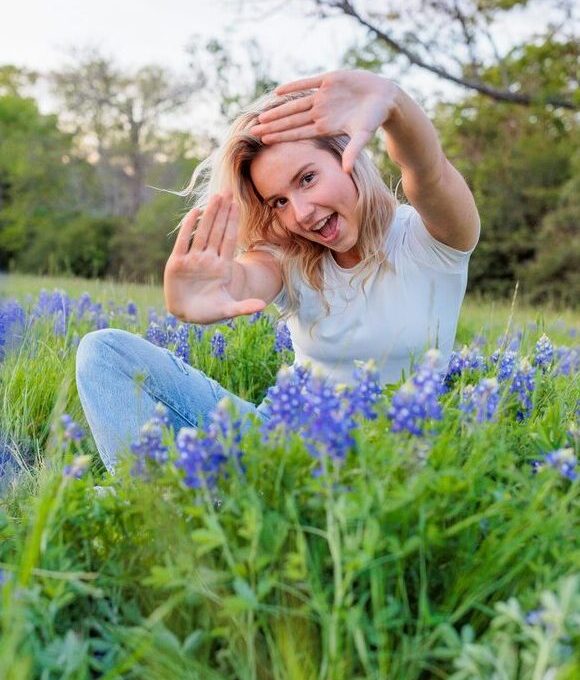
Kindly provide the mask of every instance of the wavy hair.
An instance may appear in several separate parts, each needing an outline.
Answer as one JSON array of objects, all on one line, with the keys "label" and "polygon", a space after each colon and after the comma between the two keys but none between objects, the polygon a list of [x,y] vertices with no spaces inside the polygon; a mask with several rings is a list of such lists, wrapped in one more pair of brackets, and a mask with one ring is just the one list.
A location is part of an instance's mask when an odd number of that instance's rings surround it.
[{"label": "wavy hair", "polygon": [[[250,174],[251,163],[266,147],[257,136],[250,135],[249,130],[256,123],[259,114],[285,103],[312,94],[310,90],[279,96],[269,92],[244,110],[232,124],[223,143],[204,161],[198,165],[188,185],[181,194],[192,199],[194,207],[205,208],[211,195],[229,190],[239,206],[239,243],[243,251],[268,250],[279,260],[287,301],[282,316],[286,318],[298,310],[300,299],[295,280],[304,280],[320,294],[327,314],[330,308],[324,296],[323,265],[325,255],[328,249],[324,246],[287,231],[279,222],[273,209],[263,201],[253,183]],[[369,277],[378,270],[382,275],[389,267],[384,248],[386,234],[393,218],[397,202],[394,196],[384,183],[375,165],[366,153],[362,152],[355,161],[352,176],[358,196],[355,212],[359,225],[359,240],[357,245],[361,259],[351,282],[360,277],[362,291]],[[347,135],[325,137],[317,137],[310,140],[315,146],[330,153],[341,163],[342,154],[350,139]]]}]

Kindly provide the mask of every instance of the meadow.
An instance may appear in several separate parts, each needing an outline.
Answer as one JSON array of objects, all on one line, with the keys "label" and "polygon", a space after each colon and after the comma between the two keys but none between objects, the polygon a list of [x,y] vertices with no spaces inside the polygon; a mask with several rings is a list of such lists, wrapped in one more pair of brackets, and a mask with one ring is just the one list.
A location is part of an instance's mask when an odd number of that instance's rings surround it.
[{"label": "meadow", "polygon": [[[571,680],[580,676],[580,548],[579,511],[580,315],[470,297],[464,306],[457,335],[457,346],[445,375],[436,371],[429,352],[402,385],[379,386],[371,364],[359,366],[355,387],[334,386],[306,371],[287,370],[294,359],[286,331],[271,312],[208,327],[185,326],[164,313],[161,288],[107,282],[8,276],[0,292],[0,574],[0,679],[107,678],[234,680],[491,679]],[[105,472],[83,417],[74,382],[75,349],[84,333],[106,327],[124,328],[163,345],[240,396],[258,403],[268,394],[272,417],[266,424],[255,421],[242,433],[236,412],[221,403],[207,432],[169,432],[162,407],[156,410],[113,477]]]}]

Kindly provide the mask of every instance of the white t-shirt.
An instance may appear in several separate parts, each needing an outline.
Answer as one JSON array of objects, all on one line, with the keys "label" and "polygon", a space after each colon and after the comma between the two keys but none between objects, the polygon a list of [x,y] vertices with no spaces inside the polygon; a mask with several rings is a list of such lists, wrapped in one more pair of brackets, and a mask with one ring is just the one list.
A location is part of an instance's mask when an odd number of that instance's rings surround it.
[{"label": "white t-shirt", "polygon": [[[295,280],[301,296],[300,310],[287,321],[295,352],[295,364],[309,364],[340,383],[353,383],[354,360],[375,360],[383,383],[396,383],[404,374],[408,376],[413,361],[420,360],[426,350],[435,347],[441,351],[441,369],[447,365],[454,342],[459,313],[466,289],[468,264],[472,250],[465,252],[457,250],[438,241],[429,233],[417,211],[411,205],[399,205],[387,235],[385,245],[390,268],[382,277],[375,273],[367,281],[364,295],[361,289],[361,277],[357,277],[352,287],[348,285],[357,268],[345,269],[339,266],[329,252],[324,262],[324,294],[330,306],[330,314],[326,316],[319,294],[303,280]],[[286,291],[282,290],[273,302],[283,312],[287,300]]]}]

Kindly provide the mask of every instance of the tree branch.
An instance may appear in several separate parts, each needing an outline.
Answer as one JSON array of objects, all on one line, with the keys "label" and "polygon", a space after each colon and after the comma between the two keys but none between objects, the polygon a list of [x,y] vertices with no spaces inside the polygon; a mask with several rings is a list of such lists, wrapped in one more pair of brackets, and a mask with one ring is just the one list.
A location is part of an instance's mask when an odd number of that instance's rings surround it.
[{"label": "tree branch", "polygon": [[[443,79],[484,95],[496,101],[503,101],[524,106],[529,106],[540,102],[532,95],[524,93],[517,93],[491,86],[478,79],[459,77],[436,65],[427,63],[416,54],[359,14],[350,0],[331,0],[327,2],[316,0],[317,4],[338,9],[344,14],[353,18],[361,25],[365,27],[379,39],[385,43],[394,51],[406,57],[410,63],[434,74]],[[571,101],[557,97],[548,96],[540,101],[545,104],[560,108],[576,110],[577,106]]]}]

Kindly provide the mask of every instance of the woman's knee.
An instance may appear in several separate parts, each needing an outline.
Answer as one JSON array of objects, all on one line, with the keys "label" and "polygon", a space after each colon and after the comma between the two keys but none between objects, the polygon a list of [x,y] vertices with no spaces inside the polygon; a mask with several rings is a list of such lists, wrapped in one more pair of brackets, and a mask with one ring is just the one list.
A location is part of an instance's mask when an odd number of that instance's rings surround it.
[{"label": "woman's knee", "polygon": [[138,341],[143,339],[127,331],[116,329],[107,328],[90,332],[81,338],[76,355],[76,369],[77,377],[90,372],[96,366],[111,366],[116,363],[115,358],[122,356],[123,353],[118,350],[123,347],[126,348],[136,340]]}]

